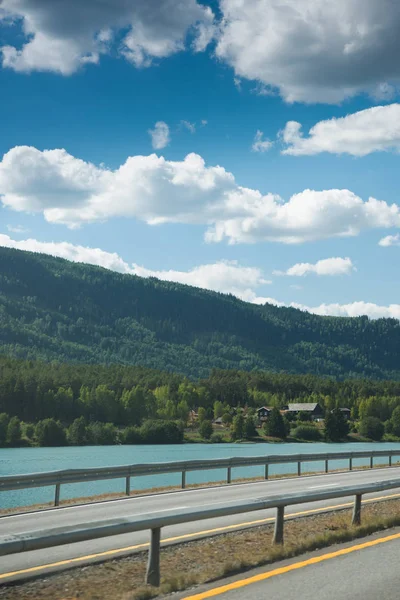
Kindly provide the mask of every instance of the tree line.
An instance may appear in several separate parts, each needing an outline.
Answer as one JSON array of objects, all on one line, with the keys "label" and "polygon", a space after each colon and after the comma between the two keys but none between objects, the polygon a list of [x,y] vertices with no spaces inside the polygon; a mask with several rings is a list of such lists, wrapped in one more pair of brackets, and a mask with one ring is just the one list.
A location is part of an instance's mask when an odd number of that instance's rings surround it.
[{"label": "tree line", "polygon": [[[400,402],[400,382],[394,381],[349,380],[343,381],[306,375],[277,374],[214,369],[208,378],[192,380],[181,375],[141,367],[63,364],[21,360],[0,356],[0,411],[2,418],[0,445],[20,445],[23,440],[41,445],[55,445],[54,438],[60,443],[80,444],[139,443],[180,443],[185,428],[194,422],[193,412],[197,413],[196,422],[198,427],[202,426],[201,437],[209,440],[213,434],[212,421],[218,418],[232,431],[232,439],[250,438],[256,423],[256,408],[263,406],[275,407],[277,412],[291,402],[319,402],[324,411],[329,430],[332,411],[345,407],[351,409],[352,428],[356,422],[360,434],[373,439],[379,439],[379,432],[399,437],[397,424]],[[283,439],[287,436],[303,439],[318,435],[311,429],[313,425],[301,420],[293,424],[281,423],[275,431],[265,431],[265,435]],[[364,431],[359,429],[369,422],[369,429]]]}]

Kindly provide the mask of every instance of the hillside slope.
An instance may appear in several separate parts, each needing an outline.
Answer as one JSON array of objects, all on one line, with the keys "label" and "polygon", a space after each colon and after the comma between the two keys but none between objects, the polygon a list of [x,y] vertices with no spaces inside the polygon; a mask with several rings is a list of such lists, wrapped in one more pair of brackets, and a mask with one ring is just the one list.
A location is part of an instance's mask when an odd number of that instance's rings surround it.
[{"label": "hillside slope", "polygon": [[334,376],[338,378],[361,376],[365,377],[400,379],[400,323],[393,319],[370,320],[366,317],[356,318],[321,317],[293,309],[281,308],[270,305],[258,306],[243,302],[234,297],[183,285],[116,273],[94,266],[73,263],[54,257],[0,247],[0,353],[12,356],[72,362],[133,364],[173,371],[195,377],[207,375],[212,368],[260,369]]}]

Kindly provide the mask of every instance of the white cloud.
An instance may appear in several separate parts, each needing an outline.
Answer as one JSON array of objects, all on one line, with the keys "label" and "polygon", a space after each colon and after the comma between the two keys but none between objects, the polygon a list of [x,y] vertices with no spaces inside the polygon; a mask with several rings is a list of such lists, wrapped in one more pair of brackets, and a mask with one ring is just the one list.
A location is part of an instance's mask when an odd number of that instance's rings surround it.
[{"label": "white cloud", "polygon": [[22,46],[5,45],[1,49],[3,66],[20,72],[43,71],[69,75],[88,63],[98,63],[105,54],[115,57],[123,57],[137,67],[146,67],[158,60],[190,48],[195,52],[203,52],[214,38],[217,42],[216,57],[234,68],[234,83],[239,87],[242,79],[252,80],[268,94],[279,92],[287,102],[338,102],[357,93],[366,91],[376,98],[389,100],[396,92],[400,77],[399,50],[400,5],[393,0],[250,0],[220,0],[218,8],[222,18],[218,24],[210,7],[194,0],[80,0],[2,0],[0,20],[4,26],[11,23],[21,25]]},{"label": "white cloud", "polygon": [[152,142],[152,147],[155,149],[161,149],[167,146],[170,142],[170,133],[168,125],[162,121],[158,121],[155,125],[153,130],[149,130],[148,133],[150,134]]},{"label": "white cloud", "polygon": [[322,316],[354,317],[367,316],[372,319],[385,318],[391,318],[400,319],[400,304],[391,304],[387,306],[377,304],[363,301],[357,301],[346,304],[332,303],[319,305],[314,307],[294,302],[287,303],[271,298],[262,298],[258,304],[268,303],[278,306],[284,306],[298,309],[316,314]]},{"label": "white cloud", "polygon": [[314,307],[301,306],[302,309],[322,316],[329,315],[333,316],[354,317],[366,315],[372,319],[385,318],[391,318],[400,319],[400,304],[391,304],[387,306],[378,305],[373,303],[362,301],[351,302],[353,303],[343,304],[334,303],[328,304],[321,304],[320,306]]},{"label": "white cloud", "polygon": [[252,151],[256,152],[260,152],[263,153],[271,148],[272,144],[273,145],[271,141],[263,139],[264,135],[263,131],[257,130],[254,139],[252,146]]},{"label": "white cloud", "polygon": [[[206,233],[206,240],[210,242],[219,242],[226,239],[231,243],[252,243],[266,241],[276,241],[290,244],[294,244],[335,237],[357,236],[361,231],[374,228],[400,227],[400,210],[398,204],[389,205],[385,202],[370,198],[365,202],[349,190],[326,190],[322,191],[306,190],[292,196],[286,203],[279,197],[271,194],[263,195],[257,190],[239,188],[230,194],[229,206],[232,216],[227,212],[225,219],[218,220]],[[242,215],[233,215],[233,206]]]},{"label": "white cloud", "polygon": [[377,106],[348,115],[342,118],[334,118],[319,122],[310,129],[307,137],[303,137],[300,123],[293,121],[287,123],[281,135],[283,142],[288,145],[281,153],[295,155],[313,155],[325,152],[340,154],[345,153],[355,156],[364,156],[376,151],[400,150],[400,103],[383,106]]},{"label": "white cloud", "polygon": [[208,123],[209,122],[205,119],[202,119],[201,122],[201,126],[203,127],[207,125]]},{"label": "white cloud", "polygon": [[356,270],[350,258],[332,257],[334,258],[323,259],[318,261],[314,264],[308,263],[297,263],[285,271],[274,271],[273,274],[278,275],[296,276],[299,277],[305,276],[309,274],[315,274],[321,276],[349,275],[352,271]]},{"label": "white cloud", "polygon": [[99,266],[122,273],[134,273],[129,265],[116,253],[111,253],[104,251],[99,248],[93,248],[76,245],[66,242],[41,242],[35,239],[15,240],[4,234],[0,234],[0,246],[39,253],[43,253],[62,258],[75,262],[79,262],[91,264]]},{"label": "white cloud", "polygon": [[400,79],[400,65],[397,58],[400,50],[400,4],[393,0],[258,0],[220,0],[220,8],[224,16],[215,55],[233,67],[235,76],[259,82],[278,90],[286,101],[322,102],[337,103],[362,91],[373,93]]},{"label": "white cloud", "polygon": [[21,234],[23,233],[27,233],[29,230],[21,226],[17,225],[18,226],[7,225],[7,229],[9,232]]},{"label": "white cloud", "polygon": [[197,266],[187,271],[167,270],[152,270],[134,263],[130,265],[116,253],[112,253],[96,248],[86,247],[65,242],[41,242],[35,239],[29,239],[17,241],[4,234],[0,234],[0,246],[48,254],[75,262],[92,264],[125,274],[137,275],[143,277],[155,277],[162,280],[171,281],[225,293],[229,293],[244,299],[255,296],[253,289],[272,282],[264,278],[260,268],[242,266],[236,261],[230,261],[222,260],[214,263]]},{"label": "white cloud", "polygon": [[400,234],[395,234],[397,235],[389,235],[383,238],[379,241],[379,245],[383,247],[396,246],[400,246]]},{"label": "white cloud", "polygon": [[185,128],[191,133],[194,134],[196,131],[196,124],[194,123],[192,123],[186,120],[181,120],[181,125]]},{"label": "white cloud", "polygon": [[129,0],[84,0],[53,1],[43,0],[3,0],[0,19],[4,25],[20,20],[25,38],[22,48],[2,46],[3,66],[20,72],[47,71],[67,75],[74,73],[85,63],[98,63],[102,54],[121,55],[137,67],[148,67],[154,59],[164,58],[185,49],[188,35],[193,38],[192,49],[197,52],[205,50],[215,33],[214,16],[210,8],[202,5],[195,0]]},{"label": "white cloud", "polygon": [[206,166],[204,159],[196,154],[188,154],[183,161],[169,161],[154,154],[147,156],[131,156],[115,171],[76,158],[61,149],[40,151],[33,147],[19,146],[6,153],[0,163],[0,197],[4,206],[17,211],[42,213],[48,222],[76,227],[84,223],[102,221],[115,217],[133,217],[152,225],[164,223],[200,224],[206,227],[205,239],[209,242],[250,243],[273,241],[291,244],[336,237],[355,236],[364,230],[400,227],[400,207],[372,198],[365,201],[348,190],[305,191],[294,195],[287,201],[276,195],[262,193],[256,189],[245,188],[237,184],[233,175],[220,166]]},{"label": "white cloud", "polygon": [[163,270],[151,270],[134,264],[134,270],[135,274],[145,277],[155,277],[159,279],[166,280],[226,293],[230,293],[245,300],[256,295],[253,289],[272,282],[263,278],[262,272],[259,268],[242,266],[236,261],[220,261],[213,264],[202,265],[187,271]]}]

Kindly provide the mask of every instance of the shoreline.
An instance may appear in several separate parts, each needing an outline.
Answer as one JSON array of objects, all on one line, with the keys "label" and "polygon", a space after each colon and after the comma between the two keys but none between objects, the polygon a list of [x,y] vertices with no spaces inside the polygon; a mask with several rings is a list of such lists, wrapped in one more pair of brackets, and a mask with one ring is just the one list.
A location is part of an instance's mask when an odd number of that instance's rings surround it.
[{"label": "shoreline", "polygon": [[[227,444],[247,445],[264,444],[318,444],[322,443],[329,444],[346,444],[369,443],[378,445],[383,444],[400,443],[400,438],[384,439],[377,441],[350,434],[348,438],[339,442],[329,442],[322,438],[318,440],[312,440],[298,439],[290,436],[286,439],[274,438],[267,438],[235,440],[223,439],[216,441],[201,439],[188,439],[187,437],[178,445],[195,445],[202,444],[216,446]],[[19,445],[7,446],[0,447],[0,450],[20,449],[51,448],[76,448],[99,447],[104,447],[104,444],[95,445],[87,444],[81,445],[69,444],[57,446],[42,446],[35,444],[24,443]],[[135,446],[139,447],[154,446],[154,443],[130,444],[115,443],[106,445],[110,447],[125,447]],[[155,444],[160,447],[173,445],[177,445],[173,443],[171,444]]]}]

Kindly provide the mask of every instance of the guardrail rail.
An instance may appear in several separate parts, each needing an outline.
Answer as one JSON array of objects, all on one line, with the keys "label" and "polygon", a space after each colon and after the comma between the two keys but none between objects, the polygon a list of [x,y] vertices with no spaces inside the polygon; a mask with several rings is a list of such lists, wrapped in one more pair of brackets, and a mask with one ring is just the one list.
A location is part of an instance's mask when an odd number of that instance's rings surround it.
[{"label": "guardrail rail", "polygon": [[80,469],[69,469],[58,471],[51,471],[44,473],[33,473],[0,477],[0,491],[6,491],[51,486],[55,486],[54,506],[59,506],[61,485],[65,485],[69,483],[80,483],[113,479],[125,479],[125,493],[128,497],[131,492],[131,478],[146,475],[160,475],[168,473],[181,473],[181,488],[186,489],[186,473],[193,471],[207,471],[215,469],[226,469],[226,483],[232,483],[232,469],[237,467],[264,466],[264,480],[269,478],[269,465],[297,463],[297,475],[301,477],[301,465],[306,462],[325,462],[325,473],[329,473],[329,461],[336,460],[348,460],[350,472],[353,468],[354,459],[369,458],[371,470],[376,458],[387,458],[389,467],[392,466],[393,457],[400,456],[400,450],[368,450],[359,452],[332,452],[309,454],[286,454],[263,456],[241,456],[230,458],[222,458],[203,460],[195,460],[127,465],[112,467],[107,467]]},{"label": "guardrail rail", "polygon": [[275,508],[277,508],[273,540],[273,544],[284,544],[284,519],[285,507],[300,504],[353,496],[355,497],[352,521],[355,525],[361,524],[361,507],[362,495],[400,488],[400,478],[373,483],[344,486],[322,490],[291,493],[284,495],[272,495],[268,497],[242,501],[234,501],[221,505],[221,503],[176,511],[160,511],[150,515],[139,516],[133,519],[118,519],[98,521],[40,531],[34,531],[0,537],[0,555],[7,555],[96,539],[146,530],[151,531],[148,562],[145,582],[158,587],[160,583],[160,547],[162,527],[203,520]]},{"label": "guardrail rail", "polygon": [[6,491],[51,486],[55,486],[54,506],[59,506],[61,485],[113,479],[125,479],[125,494],[129,497],[131,490],[131,477],[174,473],[181,472],[181,488],[185,489],[187,472],[203,470],[226,469],[226,484],[232,483],[232,469],[237,467],[254,466],[261,465],[264,469],[264,479],[267,480],[269,476],[269,465],[297,463],[297,475],[301,476],[303,462],[325,462],[325,473],[329,472],[329,461],[336,460],[349,460],[349,470],[353,470],[353,461],[357,459],[368,458],[370,462],[370,468],[374,468],[374,459],[379,458],[388,458],[388,466],[392,466],[393,457],[400,457],[400,450],[375,450],[373,451],[335,452],[328,453],[273,455],[250,457],[239,457],[215,459],[165,462],[94,468],[61,470],[41,473],[23,474],[0,477],[0,491]]}]

